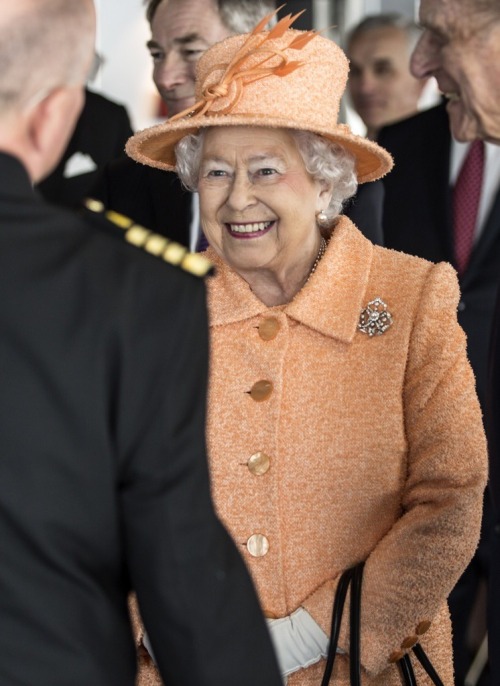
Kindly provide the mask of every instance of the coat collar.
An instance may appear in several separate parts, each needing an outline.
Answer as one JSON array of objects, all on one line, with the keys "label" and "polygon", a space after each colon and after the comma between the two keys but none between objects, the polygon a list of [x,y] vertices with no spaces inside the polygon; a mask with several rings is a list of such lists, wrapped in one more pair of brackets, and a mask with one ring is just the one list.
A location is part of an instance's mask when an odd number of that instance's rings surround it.
[{"label": "coat collar", "polygon": [[252,293],[247,283],[221,260],[211,248],[206,255],[215,263],[216,275],[208,280],[211,327],[233,323],[278,310],[300,323],[325,335],[347,343],[351,342],[356,332],[367,286],[373,255],[374,246],[359,232],[349,219],[341,216],[332,234],[326,252],[315,272],[304,287],[289,304],[275,308],[268,308]]},{"label": "coat collar", "polygon": [[23,196],[33,196],[33,187],[27,172],[21,161],[17,158],[5,152],[0,152],[0,175],[2,179],[0,187],[0,193],[4,195],[25,197]]}]

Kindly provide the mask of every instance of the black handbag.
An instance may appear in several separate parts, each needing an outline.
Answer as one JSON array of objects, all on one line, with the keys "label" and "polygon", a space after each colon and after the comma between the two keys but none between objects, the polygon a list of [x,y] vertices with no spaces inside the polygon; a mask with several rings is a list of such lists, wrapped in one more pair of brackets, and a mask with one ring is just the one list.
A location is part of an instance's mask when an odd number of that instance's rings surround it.
[{"label": "black handbag", "polygon": [[[360,642],[361,590],[364,561],[346,570],[340,578],[335,597],[332,618],[330,641],[324,674],[322,679],[321,686],[329,686],[337,650],[338,641],[344,606],[347,595],[350,587],[350,652],[349,656],[350,670],[350,680],[351,686],[361,686]],[[414,654],[432,681],[437,686],[445,686],[419,643],[411,648]],[[396,663],[401,671],[404,686],[418,686],[409,653],[402,658]]]}]

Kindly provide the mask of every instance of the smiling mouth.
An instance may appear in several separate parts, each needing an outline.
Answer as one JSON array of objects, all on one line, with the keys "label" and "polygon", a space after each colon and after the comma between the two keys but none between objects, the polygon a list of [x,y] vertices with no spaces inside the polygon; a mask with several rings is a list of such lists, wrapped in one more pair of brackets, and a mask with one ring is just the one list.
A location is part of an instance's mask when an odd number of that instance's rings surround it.
[{"label": "smiling mouth", "polygon": [[235,224],[231,223],[225,224],[230,234],[240,237],[252,237],[266,233],[275,223],[275,221],[268,221],[264,222],[242,223]]}]

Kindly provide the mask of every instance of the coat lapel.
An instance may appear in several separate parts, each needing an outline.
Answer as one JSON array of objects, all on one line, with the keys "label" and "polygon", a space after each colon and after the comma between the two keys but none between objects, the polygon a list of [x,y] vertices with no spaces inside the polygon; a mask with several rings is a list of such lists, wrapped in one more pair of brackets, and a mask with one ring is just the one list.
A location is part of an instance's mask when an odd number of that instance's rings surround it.
[{"label": "coat lapel", "polygon": [[373,245],[355,227],[349,219],[343,217],[339,221],[329,242],[327,252],[308,284],[284,310],[289,316],[307,326],[323,334],[347,343],[351,342],[356,332],[365,295],[373,256]]}]

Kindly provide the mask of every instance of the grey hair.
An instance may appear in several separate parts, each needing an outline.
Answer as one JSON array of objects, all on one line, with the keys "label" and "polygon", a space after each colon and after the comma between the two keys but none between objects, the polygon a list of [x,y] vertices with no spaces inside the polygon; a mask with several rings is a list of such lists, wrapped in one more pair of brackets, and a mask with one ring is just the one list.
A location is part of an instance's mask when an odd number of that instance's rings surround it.
[{"label": "grey hair", "polygon": [[374,30],[382,28],[395,28],[403,31],[406,35],[408,42],[408,50],[410,54],[415,47],[422,33],[422,28],[414,21],[403,15],[395,13],[384,13],[367,16],[352,28],[347,35],[345,43],[347,50],[353,41],[368,32]]},{"label": "grey hair", "polygon": [[[256,25],[267,15],[275,11],[275,4],[274,0],[217,0],[217,3],[220,16],[225,26],[236,34],[251,32]],[[274,24],[275,20],[269,23]]]},{"label": "grey hair", "polygon": [[94,45],[94,20],[92,3],[88,0],[25,0],[10,15],[6,20],[0,20],[0,112],[22,106],[60,86],[85,84]]},{"label": "grey hair", "polygon": [[[357,187],[357,181],[354,156],[339,144],[334,143],[317,134],[306,131],[287,129],[294,139],[307,171],[314,180],[332,187],[332,197],[329,205],[325,212],[327,218],[326,225],[331,224],[340,213],[344,202],[355,194]],[[184,186],[189,190],[196,191],[199,179],[199,171],[205,130],[201,130],[198,134],[191,134],[180,140],[175,149],[176,159],[176,170]]]},{"label": "grey hair", "polygon": [[[251,32],[258,22],[263,18],[275,10],[275,0],[212,0],[219,13],[222,23],[231,31],[236,34]],[[146,17],[150,24],[153,20],[159,5],[165,0],[145,0],[146,6]]]}]

